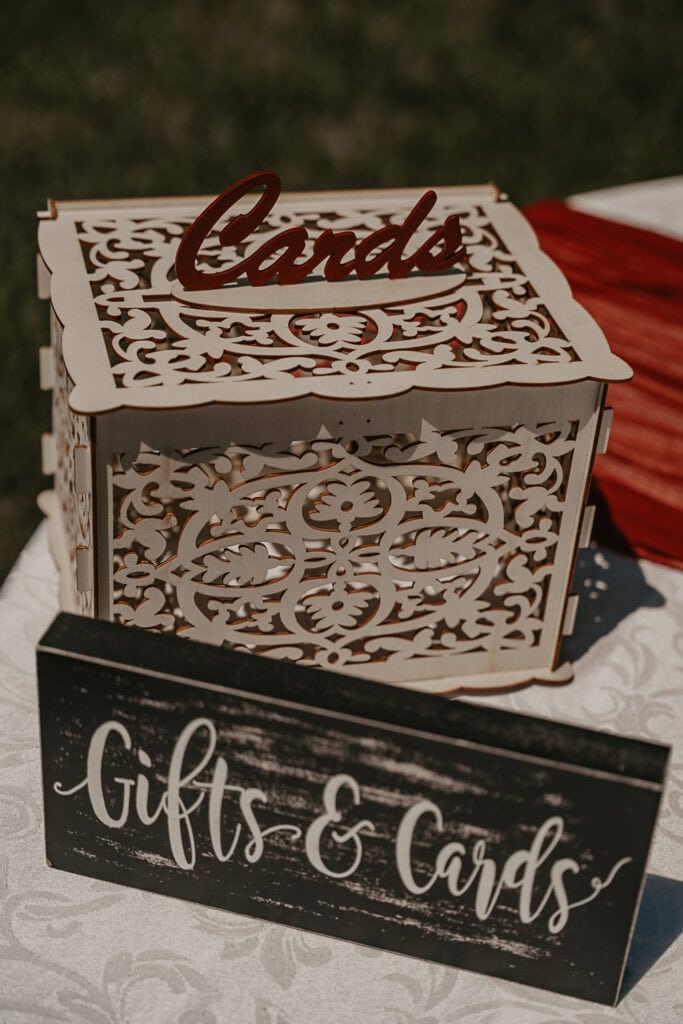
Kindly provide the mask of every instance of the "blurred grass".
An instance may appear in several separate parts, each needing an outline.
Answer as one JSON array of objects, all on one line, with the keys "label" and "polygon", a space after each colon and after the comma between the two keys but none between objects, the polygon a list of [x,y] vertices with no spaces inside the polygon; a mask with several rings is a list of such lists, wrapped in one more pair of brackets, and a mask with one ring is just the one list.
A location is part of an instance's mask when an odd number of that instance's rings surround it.
[{"label": "blurred grass", "polygon": [[265,168],[278,170],[287,189],[499,182],[517,203],[682,172],[683,81],[680,71],[683,7],[679,0],[575,0],[570,4],[533,0],[432,0],[420,3],[401,0],[268,0],[194,3],[172,0],[156,4],[28,0],[0,15],[0,341],[4,373],[0,381],[0,580],[39,520],[34,496],[46,484],[40,475],[39,435],[49,427],[48,401],[37,388],[37,347],[47,341],[47,308],[34,297],[35,210],[44,207],[46,196],[69,198],[216,193],[247,172]]}]

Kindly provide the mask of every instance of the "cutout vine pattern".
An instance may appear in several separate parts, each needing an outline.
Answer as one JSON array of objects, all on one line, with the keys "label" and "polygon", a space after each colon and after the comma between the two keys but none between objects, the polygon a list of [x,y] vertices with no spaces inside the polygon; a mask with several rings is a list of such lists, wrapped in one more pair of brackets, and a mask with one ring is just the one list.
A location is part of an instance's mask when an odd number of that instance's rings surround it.
[{"label": "cutout vine pattern", "polygon": [[388,675],[408,659],[436,659],[478,653],[505,661],[505,652],[538,645],[562,519],[577,425],[574,421],[454,430],[441,433],[425,423],[420,436],[391,435],[294,443],[286,451],[276,444],[195,449],[164,454],[145,448],[115,457],[113,480],[114,536],[114,618],[146,628],[178,632],[200,640],[313,665],[340,668],[371,664]]},{"label": "cutout vine pattern", "polygon": [[[433,210],[420,233],[427,237],[450,213],[460,213],[468,259],[461,286],[448,295],[389,308],[333,313],[244,313],[192,308],[170,295],[177,246],[192,217],[85,216],[76,226],[116,385],[123,389],[188,383],[199,385],[227,379],[250,381],[335,376],[357,379],[389,372],[433,371],[464,372],[468,367],[572,363],[580,359],[534,290],[514,256],[506,249],[484,208],[443,199]],[[397,203],[390,217],[385,208],[362,204],[320,214],[297,209],[293,200],[275,209],[250,241],[231,250],[222,248],[215,230],[201,251],[200,268],[213,271],[231,266],[284,228],[304,223],[312,241],[326,228],[354,230],[360,239],[407,212],[410,204]]]}]

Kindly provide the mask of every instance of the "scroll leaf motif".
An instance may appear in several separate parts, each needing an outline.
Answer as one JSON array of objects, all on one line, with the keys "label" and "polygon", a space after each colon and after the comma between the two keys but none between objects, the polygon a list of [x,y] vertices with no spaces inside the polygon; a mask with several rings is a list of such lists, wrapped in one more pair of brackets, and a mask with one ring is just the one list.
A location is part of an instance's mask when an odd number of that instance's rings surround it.
[{"label": "scroll leaf motif", "polygon": [[444,528],[422,531],[418,534],[413,547],[413,561],[416,569],[434,569],[446,564],[452,564],[455,558],[459,560],[468,560],[476,557],[475,540],[474,536],[466,535],[462,538],[457,531],[450,532]]},{"label": "scroll leaf motif", "polygon": [[242,544],[237,550],[233,551],[226,549],[220,558],[213,555],[207,555],[204,561],[206,571],[203,578],[206,583],[213,583],[217,581],[226,583],[232,581],[239,585],[255,584],[265,581],[268,575],[268,570],[273,564],[268,548],[262,543],[258,543],[250,547]]}]

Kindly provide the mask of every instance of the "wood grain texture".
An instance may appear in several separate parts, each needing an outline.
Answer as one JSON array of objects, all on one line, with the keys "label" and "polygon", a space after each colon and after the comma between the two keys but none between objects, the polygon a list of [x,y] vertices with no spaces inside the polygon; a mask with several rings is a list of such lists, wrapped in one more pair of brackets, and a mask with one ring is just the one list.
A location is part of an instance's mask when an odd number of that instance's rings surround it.
[{"label": "wood grain texture", "polygon": [[[667,748],[386,687],[96,621],[62,614],[39,644],[38,657],[47,855],[52,866],[603,1002],[616,1000],[660,797]],[[197,718],[211,721],[216,731],[215,757],[226,758],[229,786],[259,788],[265,797],[255,808],[262,832],[269,828],[262,856],[252,858],[236,791],[225,792],[219,821],[225,849],[242,823],[231,857],[221,864],[209,834],[206,790],[196,789],[209,779],[212,763],[186,786],[186,802],[204,795],[188,819],[197,851],[193,868],[182,868],[170,842],[169,813],[146,825],[131,810],[142,790],[140,779],[131,790],[131,809],[123,828],[108,827],[97,819],[89,789],[59,795],[84,779],[90,739],[102,722],[113,721],[132,738],[129,750],[119,741],[108,744],[101,774],[105,802],[113,816],[123,807],[121,780],[142,776],[149,787],[149,808],[170,792],[170,764],[180,732]],[[472,870],[478,843],[500,876],[515,851],[527,850],[548,817],[562,817],[562,837],[533,882],[536,913],[533,921],[520,921],[520,886],[505,886],[484,920],[475,908],[476,887],[454,896],[442,877],[426,888],[445,842],[463,843],[463,878]],[[338,832],[356,828],[361,850],[356,869],[344,877],[331,877],[316,869],[307,849],[311,826],[323,813],[323,794],[328,781],[341,773],[357,781],[357,805],[348,787],[340,791]],[[572,857],[578,872],[566,882],[570,903],[590,895],[592,879],[606,880],[617,862],[628,859],[598,896],[570,911],[566,927],[554,934],[547,924],[555,903],[542,907],[552,859]],[[443,816],[425,815],[412,837],[411,873],[425,893],[410,893],[399,869],[397,837],[409,809],[427,799]],[[358,849],[357,840],[335,841],[332,828],[322,831],[318,851],[330,873],[346,873]],[[184,766],[197,766],[207,749],[206,731],[197,731],[188,746]]]}]

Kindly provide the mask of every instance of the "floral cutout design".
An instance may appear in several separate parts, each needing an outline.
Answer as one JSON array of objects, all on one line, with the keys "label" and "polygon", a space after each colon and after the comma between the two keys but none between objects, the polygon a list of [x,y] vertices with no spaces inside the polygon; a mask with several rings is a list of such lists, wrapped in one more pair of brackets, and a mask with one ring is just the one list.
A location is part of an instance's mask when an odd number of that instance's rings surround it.
[{"label": "floral cutout design", "polygon": [[[459,213],[468,256],[467,273],[447,294],[388,307],[335,312],[289,313],[261,311],[238,312],[196,307],[173,297],[174,262],[179,240],[193,217],[179,213],[172,217],[86,215],[75,224],[116,387],[125,390],[185,384],[212,384],[227,380],[280,382],[283,387],[302,377],[376,378],[389,372],[461,374],[473,368],[577,363],[579,356],[539,296],[519,262],[503,242],[487,207],[444,197],[424,223],[425,236],[435,230],[448,214]],[[361,239],[384,224],[388,209],[372,206],[371,199],[356,210],[300,212],[294,207],[272,212],[250,245],[260,245],[287,225],[305,221],[311,240],[331,225],[349,224]],[[202,269],[216,271],[228,268],[246,254],[222,247],[216,230],[202,247]],[[393,217],[405,216],[409,207],[399,201]]]},{"label": "floral cutout design", "polygon": [[456,668],[459,659],[488,666],[493,656],[504,667],[507,652],[530,651],[540,644],[578,424],[566,422],[441,431],[424,422],[420,436],[394,435],[296,442],[295,451],[269,444],[262,447],[238,446],[163,454],[146,448],[117,456],[113,478],[114,536],[114,618],[149,628],[174,630],[193,638],[308,664],[356,670],[390,680],[403,666],[446,659]]}]

